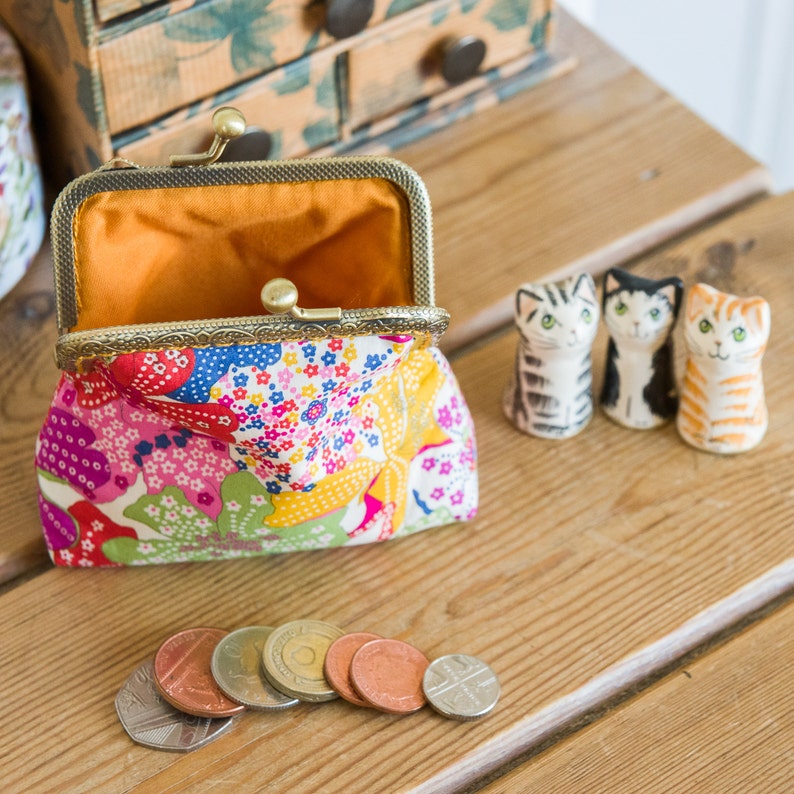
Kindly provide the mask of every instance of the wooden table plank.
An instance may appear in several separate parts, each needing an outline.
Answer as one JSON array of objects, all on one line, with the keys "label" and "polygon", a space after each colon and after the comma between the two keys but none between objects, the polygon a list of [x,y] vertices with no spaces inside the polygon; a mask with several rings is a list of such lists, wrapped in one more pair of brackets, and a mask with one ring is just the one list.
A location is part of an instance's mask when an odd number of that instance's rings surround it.
[{"label": "wooden table plank", "polygon": [[794,604],[790,604],[711,653],[682,668],[605,717],[484,788],[486,794],[506,794],[516,792],[591,792],[623,794],[641,793],[724,794],[731,792],[788,792],[794,788],[794,755],[791,732],[794,709],[791,662],[794,657]]},{"label": "wooden table plank", "polygon": [[0,447],[3,451],[0,461],[0,584],[48,563],[40,527],[36,491],[34,456],[35,440],[50,403],[57,378],[53,355],[56,333],[50,245],[46,241],[32,267],[19,283],[0,303],[0,360],[4,376],[0,382]]},{"label": "wooden table plank", "polygon": [[[502,299],[523,280],[576,267],[598,270],[643,250],[725,208],[767,189],[769,180],[764,169],[705,124],[563,13],[561,17],[559,49],[576,55],[581,63],[573,73],[518,95],[500,105],[399,151],[398,155],[424,175],[434,205],[437,260],[437,301],[453,313],[453,324],[444,342],[448,350],[504,321],[508,307]],[[0,584],[47,561],[38,522],[32,450],[57,377],[51,354],[54,338],[49,251],[46,247],[29,276],[0,305],[0,368],[7,375],[0,385],[0,440],[5,454],[0,465]]]},{"label": "wooden table plank", "polygon": [[[765,367],[771,423],[762,447],[745,455],[721,458],[684,446],[673,427],[645,433],[625,430],[598,414],[583,434],[564,442],[546,442],[519,434],[502,418],[498,396],[513,361],[514,339],[510,333],[453,362],[478,426],[482,494],[480,515],[470,525],[438,529],[382,545],[204,565],[118,570],[53,570],[0,595],[4,709],[0,719],[4,783],[10,791],[47,791],[55,778],[69,791],[185,790],[199,784],[243,791],[454,791],[532,747],[540,732],[562,728],[594,705],[593,689],[602,700],[794,585],[791,527],[794,521],[790,466],[794,449],[794,391],[789,364],[794,354],[794,321],[788,307],[794,299],[790,254],[794,247],[794,195],[768,200],[638,264],[640,273],[679,273],[688,284],[707,276],[712,284],[741,293],[761,292],[770,298],[774,325]],[[175,757],[132,745],[116,720],[112,700],[125,678],[170,632],[193,625],[276,624],[304,616],[323,618],[350,630],[369,630],[411,641],[431,657],[458,651],[488,660],[502,680],[503,698],[492,715],[477,723],[451,723],[427,710],[403,719],[358,709],[342,702],[304,706],[278,715],[245,714],[229,735],[193,754]],[[602,327],[595,358],[596,379],[601,378],[605,341]]]},{"label": "wooden table plank", "polygon": [[598,272],[640,254],[749,197],[771,189],[765,170],[562,11],[557,50],[576,55],[580,64],[573,71],[511,98],[498,108],[467,119],[397,152],[398,156],[418,170],[428,184],[436,225],[437,303],[452,312],[452,323],[444,341],[445,350],[453,349],[508,321],[512,306],[508,297],[519,283],[550,274],[561,275],[580,270]]}]

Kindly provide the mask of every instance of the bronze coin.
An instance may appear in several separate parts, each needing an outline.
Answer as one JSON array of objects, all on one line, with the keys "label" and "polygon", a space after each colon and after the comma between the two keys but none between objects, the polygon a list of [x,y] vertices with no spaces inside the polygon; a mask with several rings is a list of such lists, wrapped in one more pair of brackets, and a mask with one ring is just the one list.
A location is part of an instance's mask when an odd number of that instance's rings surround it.
[{"label": "bronze coin", "polygon": [[157,651],[154,661],[154,675],[157,688],[164,699],[174,707],[190,715],[201,717],[230,717],[245,711],[245,706],[237,703],[225,696],[213,678],[211,671],[211,658],[216,645],[228,632],[221,629],[201,627],[183,630],[165,640]]},{"label": "bronze coin", "polygon": [[345,635],[334,641],[330,646],[326,654],[324,665],[324,674],[329,684],[341,697],[358,706],[369,707],[369,703],[361,698],[355,690],[350,679],[350,666],[354,653],[366,643],[375,639],[382,639],[379,635],[367,632],[354,632]]},{"label": "bronze coin", "polygon": [[366,643],[354,654],[350,667],[350,676],[357,693],[372,706],[383,711],[396,714],[408,714],[420,709],[427,703],[423,690],[423,676],[430,662],[419,650],[407,643],[394,639],[377,639]]}]

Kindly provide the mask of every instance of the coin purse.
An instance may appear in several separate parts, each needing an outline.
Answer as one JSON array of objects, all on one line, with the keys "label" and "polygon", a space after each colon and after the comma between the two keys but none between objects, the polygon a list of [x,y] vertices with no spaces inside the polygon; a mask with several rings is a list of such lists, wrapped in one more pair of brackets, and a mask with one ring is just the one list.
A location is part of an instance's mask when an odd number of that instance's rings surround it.
[{"label": "coin purse", "polygon": [[51,222],[59,328],[55,359],[63,372],[37,443],[36,461],[44,536],[53,561],[58,565],[101,566],[208,560],[369,543],[472,517],[478,504],[473,422],[451,369],[436,343],[448,324],[448,313],[434,305],[431,215],[426,191],[415,171],[391,158],[350,157],[169,167],[104,167],[69,183],[55,203]]}]

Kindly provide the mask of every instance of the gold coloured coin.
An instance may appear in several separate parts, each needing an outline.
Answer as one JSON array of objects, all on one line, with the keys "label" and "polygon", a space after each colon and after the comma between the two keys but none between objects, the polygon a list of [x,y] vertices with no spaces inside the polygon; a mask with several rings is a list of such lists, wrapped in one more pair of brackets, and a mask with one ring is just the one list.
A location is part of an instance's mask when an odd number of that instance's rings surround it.
[{"label": "gold coloured coin", "polygon": [[324,663],[327,650],[334,641],[344,635],[343,631],[334,625],[318,620],[305,619],[290,622],[275,628],[267,638],[262,655],[262,664],[266,677],[275,688],[288,695],[305,701],[318,702],[334,699],[339,695],[330,685],[324,675]]}]

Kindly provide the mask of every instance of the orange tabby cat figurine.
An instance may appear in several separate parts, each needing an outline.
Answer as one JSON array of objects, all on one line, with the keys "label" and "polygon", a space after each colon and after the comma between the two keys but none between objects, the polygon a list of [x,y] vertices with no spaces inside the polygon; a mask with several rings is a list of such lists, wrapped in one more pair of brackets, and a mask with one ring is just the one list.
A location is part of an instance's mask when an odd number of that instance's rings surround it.
[{"label": "orange tabby cat figurine", "polygon": [[770,330],[770,305],[761,297],[742,298],[721,292],[705,284],[696,284],[689,293],[684,323],[685,339],[688,353],[677,418],[677,427],[682,438],[694,447],[715,453],[730,454],[746,451],[760,443],[767,429],[768,417],[763,385],[761,364]]}]

